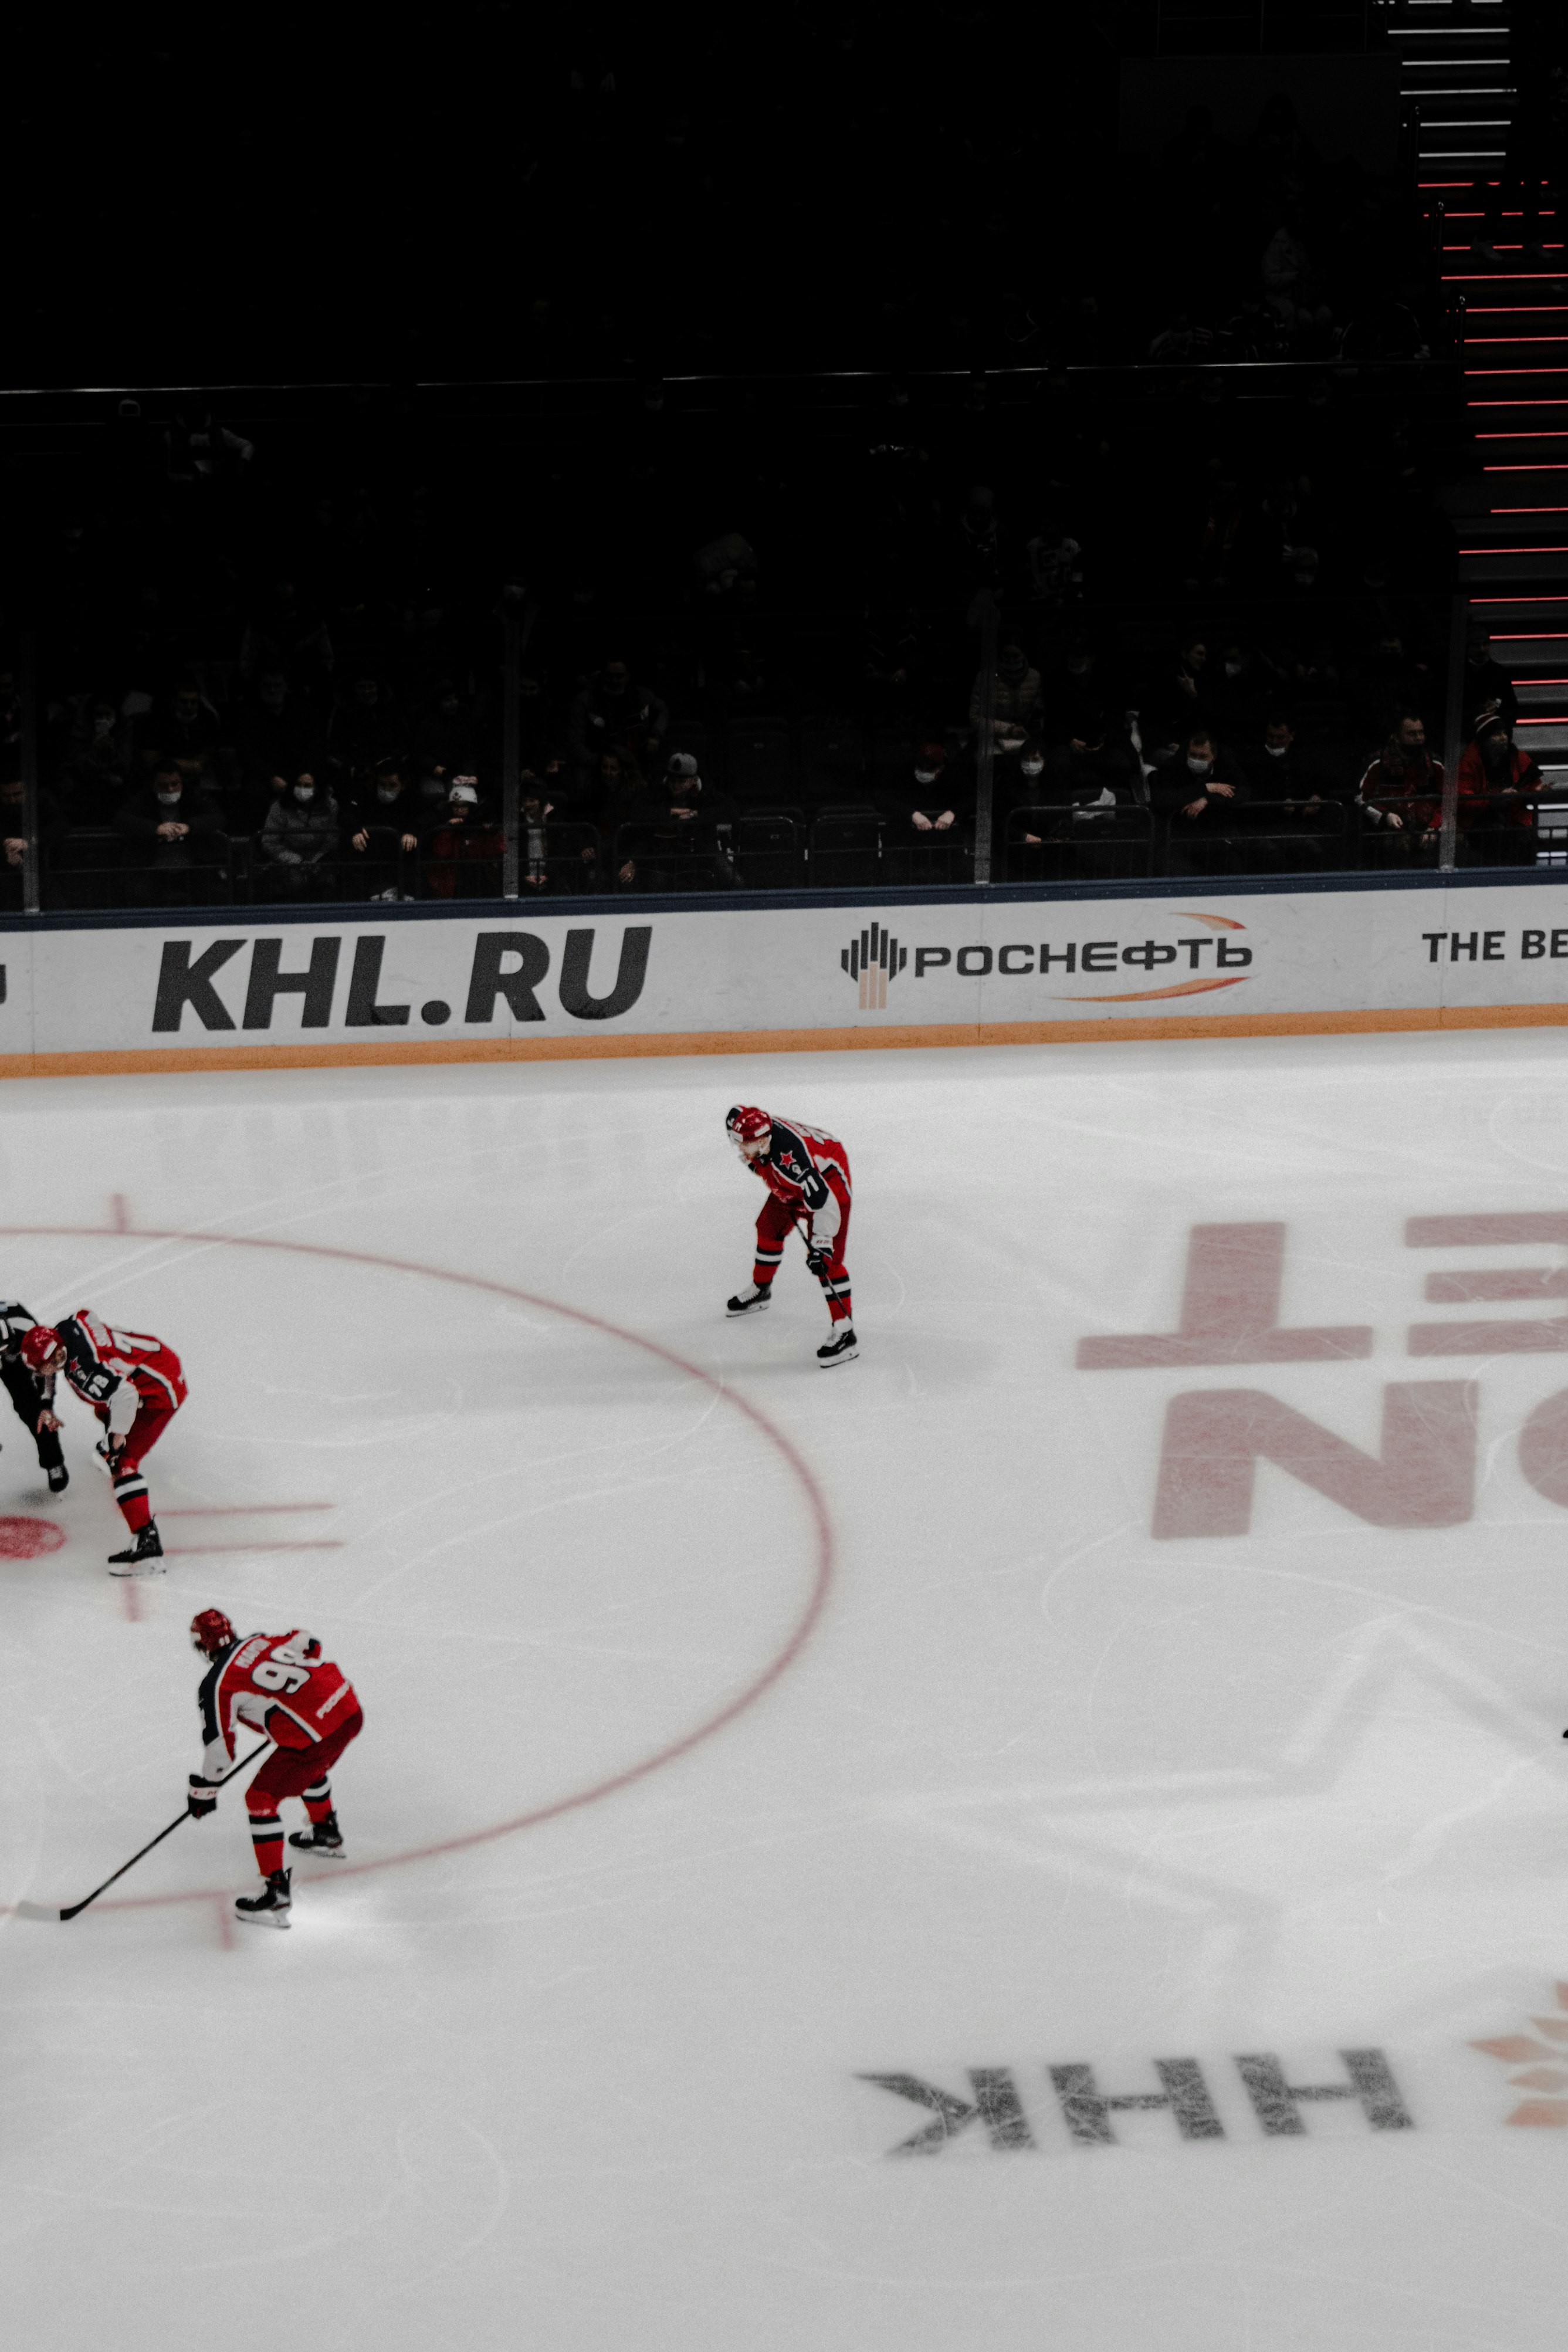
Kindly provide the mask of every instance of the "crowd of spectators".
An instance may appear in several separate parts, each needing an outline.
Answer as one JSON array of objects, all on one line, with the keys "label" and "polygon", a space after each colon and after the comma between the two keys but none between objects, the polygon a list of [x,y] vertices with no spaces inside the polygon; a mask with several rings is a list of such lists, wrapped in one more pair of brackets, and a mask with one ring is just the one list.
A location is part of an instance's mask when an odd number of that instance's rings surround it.
[{"label": "crowd of spectators", "polygon": [[[1253,636],[1229,624],[1168,634],[1110,627],[1048,572],[1044,592],[990,604],[994,662],[988,676],[978,631],[950,613],[946,633],[913,604],[868,609],[828,661],[776,630],[766,656],[738,645],[705,685],[648,670],[629,632],[584,670],[551,680],[521,661],[517,887],[523,895],[972,879],[978,789],[989,790],[996,877],[1042,880],[1405,866],[1436,860],[1446,778],[1432,738],[1445,688],[1431,646],[1374,583],[1355,634]],[[455,675],[432,671],[423,645],[398,667],[361,658],[340,666],[312,627],[285,659],[267,628],[246,626],[232,662],[190,665],[161,688],[59,696],[47,705],[39,814],[47,905],[141,905],[494,898],[502,891],[500,621],[490,614]],[[1466,665],[1458,810],[1461,860],[1528,863],[1535,854],[1539,767],[1513,740],[1514,690],[1480,632]],[[0,801],[13,901],[21,857],[17,689],[0,675],[7,750]]]}]

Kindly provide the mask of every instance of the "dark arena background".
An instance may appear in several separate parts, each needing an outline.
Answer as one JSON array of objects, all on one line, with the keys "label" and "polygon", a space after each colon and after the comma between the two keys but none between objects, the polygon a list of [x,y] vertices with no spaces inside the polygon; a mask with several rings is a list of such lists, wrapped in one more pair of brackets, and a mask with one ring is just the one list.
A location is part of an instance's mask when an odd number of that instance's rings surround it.
[{"label": "dark arena background", "polygon": [[1568,2074],[1568,18],[1531,0],[1155,0],[596,19],[460,3],[441,12],[45,16],[7,33],[0,601],[0,2199],[12,2339],[34,2352],[202,2352],[238,2328],[344,2352],[1557,2352]]}]

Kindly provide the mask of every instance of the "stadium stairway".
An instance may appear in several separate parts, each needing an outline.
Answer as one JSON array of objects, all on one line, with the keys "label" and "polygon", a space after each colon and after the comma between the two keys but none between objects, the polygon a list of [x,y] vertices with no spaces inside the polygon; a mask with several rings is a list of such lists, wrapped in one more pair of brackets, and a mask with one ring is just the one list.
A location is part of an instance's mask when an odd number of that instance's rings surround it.
[{"label": "stadium stairway", "polygon": [[[1474,475],[1443,496],[1458,534],[1460,580],[1477,621],[1491,630],[1494,656],[1512,676],[1521,710],[1515,739],[1534,752],[1547,782],[1568,788],[1568,252],[1555,215],[1542,213],[1542,258],[1524,253],[1521,216],[1505,214],[1493,263],[1471,249],[1484,236],[1484,188],[1502,169],[1514,89],[1507,0],[1399,0],[1389,18],[1389,37],[1401,58],[1401,93],[1416,110],[1420,185],[1428,209],[1444,205],[1441,275],[1446,287],[1463,298],[1463,382],[1476,461]],[[1544,824],[1541,862],[1568,862],[1561,841],[1548,846]]]}]

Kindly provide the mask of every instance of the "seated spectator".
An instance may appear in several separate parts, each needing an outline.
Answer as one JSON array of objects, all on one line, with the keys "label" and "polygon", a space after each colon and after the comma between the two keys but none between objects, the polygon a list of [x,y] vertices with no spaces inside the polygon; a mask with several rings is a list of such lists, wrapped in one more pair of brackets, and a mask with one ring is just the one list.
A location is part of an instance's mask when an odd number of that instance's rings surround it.
[{"label": "seated spectator", "polygon": [[1457,824],[1460,835],[1466,837],[1469,862],[1484,864],[1532,864],[1535,853],[1536,804],[1532,797],[1546,789],[1541,770],[1531,754],[1514,744],[1509,721],[1500,715],[1484,720],[1461,757],[1458,773]]},{"label": "seated spectator", "polygon": [[413,754],[416,763],[428,772],[448,780],[455,774],[479,771],[482,754],[479,728],[450,678],[439,682],[435,701],[419,721],[413,739]]},{"label": "seated spectator", "polygon": [[598,824],[609,841],[622,824],[643,821],[664,806],[663,801],[653,793],[635,760],[627,754],[608,750],[601,754],[581,802],[580,814]]},{"label": "seated spectator", "polygon": [[737,814],[736,804],[722,794],[708,791],[695,756],[689,753],[674,753],[667,763],[665,777],[669,815],[678,835],[711,846],[715,829],[733,824]]},{"label": "seated spectator", "polygon": [[421,828],[428,824],[402,770],[394,762],[384,762],[348,795],[342,806],[342,818],[348,836],[349,864],[348,888],[353,888],[353,866],[363,860],[365,881],[374,885],[373,895],[381,898],[401,899],[414,897],[418,868],[413,863],[421,845]]},{"label": "seated spectator", "polygon": [[1082,843],[1092,836],[1084,828],[1096,826],[1116,808],[1135,805],[1142,800],[1142,769],[1125,739],[1114,740],[1103,714],[1096,712],[1067,744],[1046,748],[1034,741],[1025,745],[1010,804],[1015,808],[1053,813],[1014,836],[1031,846],[1046,839],[1074,839]]},{"label": "seated spectator", "polygon": [[[3,891],[4,904],[20,904],[19,882],[26,852],[25,786],[21,775],[13,772],[0,785],[0,839],[3,843],[5,867],[8,875],[16,877],[16,887]],[[65,839],[68,827],[66,814],[56,795],[41,785],[37,796],[38,843],[41,865]]]},{"label": "seated spectator", "polygon": [[1349,801],[1356,790],[1353,781],[1336,776],[1324,761],[1301,745],[1291,719],[1276,709],[1266,719],[1260,741],[1247,753],[1247,766],[1259,803],[1281,805],[1291,811],[1320,809],[1324,803]]},{"label": "seated spectator", "polygon": [[1427,752],[1425,722],[1417,712],[1405,712],[1378,755],[1369,763],[1358,784],[1355,797],[1368,825],[1382,838],[1386,851],[1403,856],[1436,856],[1440,828],[1445,775],[1444,764]]},{"label": "seated spectator", "polygon": [[84,715],[84,725],[75,732],[64,757],[60,775],[61,793],[74,823],[88,825],[109,823],[122,800],[131,770],[131,760],[113,703],[94,698]]},{"label": "seated spectator", "polygon": [[364,669],[355,677],[349,696],[337,703],[329,719],[326,733],[326,751],[329,768],[339,780],[347,783],[368,774],[383,760],[402,758],[408,750],[407,732],[401,711],[372,672]]},{"label": "seated spectator", "polygon": [[586,782],[606,750],[626,756],[635,763],[657,758],[670,720],[667,707],[655,694],[635,683],[625,660],[612,656],[573,700],[569,718],[569,750],[575,771]]},{"label": "seated spectator", "polygon": [[212,781],[223,729],[215,710],[193,682],[184,682],[150,714],[142,761],[148,773],[167,760],[175,761],[187,780]]},{"label": "seated spectator", "polygon": [[890,785],[883,798],[892,822],[916,835],[949,832],[973,810],[974,779],[956,772],[942,744],[930,740],[917,748],[912,771]]},{"label": "seated spectator", "polygon": [[[143,877],[165,877],[224,866],[227,856],[224,810],[214,794],[198,778],[188,777],[178,760],[165,759],[155,767],[148,783],[128,798],[113,815],[114,828],[125,837]],[[178,888],[172,893],[155,886],[150,895],[167,901],[172,894],[176,902],[184,893]]]},{"label": "seated spectator", "polygon": [[322,786],[312,771],[298,772],[268,807],[259,838],[262,858],[277,869],[292,895],[305,896],[331,884],[336,869],[329,865],[339,842],[340,824],[338,805],[331,791]]},{"label": "seated spectator", "polygon": [[505,851],[505,833],[496,815],[482,807],[476,778],[466,775],[455,778],[450,786],[445,820],[432,836],[426,854],[425,880],[432,896],[499,898]]},{"label": "seated spectator", "polygon": [[1184,723],[1189,730],[1207,705],[1205,679],[1208,660],[1207,640],[1200,632],[1180,641],[1173,665],[1161,667],[1140,691],[1139,707],[1157,726],[1174,718],[1179,733]]},{"label": "seated spectator", "polygon": [[[1005,736],[1015,739],[1012,748],[1019,748],[1035,722],[1041,692],[1040,671],[1031,667],[1022,647],[1011,640],[998,648],[992,700],[992,737],[999,744]],[[970,728],[979,730],[984,672],[976,676],[968,713]]]},{"label": "seated spectator", "polygon": [[1251,795],[1245,772],[1205,725],[1186,733],[1178,758],[1150,780],[1152,804],[1168,817],[1167,862],[1171,872],[1198,874],[1235,870],[1240,861],[1225,838],[1238,830],[1240,808]]},{"label": "seated spectator", "polygon": [[[563,817],[570,823],[570,814],[558,805],[557,793],[564,794],[566,783],[565,761],[558,760],[544,764],[538,772],[525,768],[519,776],[519,878],[524,889],[537,893],[555,887],[554,859],[557,872],[567,876],[567,887],[592,888],[599,878],[600,851],[597,840],[569,848],[552,844],[549,828],[553,820]],[[575,859],[576,874],[568,860]]]}]

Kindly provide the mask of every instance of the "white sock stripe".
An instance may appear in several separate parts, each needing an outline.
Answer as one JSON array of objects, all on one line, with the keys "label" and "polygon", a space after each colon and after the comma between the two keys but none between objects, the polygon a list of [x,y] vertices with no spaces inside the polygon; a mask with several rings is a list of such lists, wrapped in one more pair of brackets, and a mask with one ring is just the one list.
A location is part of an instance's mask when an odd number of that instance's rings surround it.
[{"label": "white sock stripe", "polygon": [[138,1475],[127,1476],[117,1475],[113,1481],[117,1499],[122,1499],[127,1496],[144,1494],[148,1491],[146,1482]]}]

